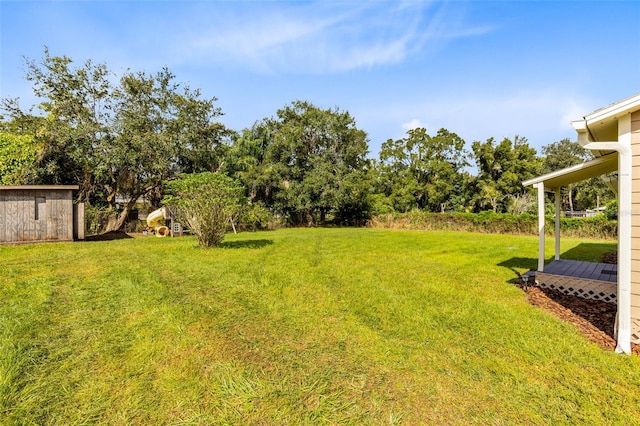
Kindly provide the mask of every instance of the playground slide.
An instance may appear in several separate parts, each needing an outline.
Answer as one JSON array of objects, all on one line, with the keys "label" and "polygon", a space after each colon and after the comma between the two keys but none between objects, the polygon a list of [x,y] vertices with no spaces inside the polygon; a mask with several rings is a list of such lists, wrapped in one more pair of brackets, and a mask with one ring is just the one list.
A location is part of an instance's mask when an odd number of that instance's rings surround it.
[{"label": "playground slide", "polygon": [[167,212],[165,207],[160,208],[148,214],[147,219],[147,226],[155,231],[156,237],[164,237],[169,235],[169,228],[162,223],[167,217]]}]

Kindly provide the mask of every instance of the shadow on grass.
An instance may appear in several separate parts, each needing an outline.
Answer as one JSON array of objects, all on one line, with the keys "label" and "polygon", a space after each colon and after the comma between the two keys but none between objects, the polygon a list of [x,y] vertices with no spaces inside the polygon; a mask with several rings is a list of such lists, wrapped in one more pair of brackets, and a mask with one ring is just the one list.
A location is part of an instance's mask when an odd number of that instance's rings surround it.
[{"label": "shadow on grass", "polygon": [[513,272],[515,276],[506,282],[513,284],[520,283],[521,275],[517,270],[535,270],[537,263],[537,259],[533,258],[515,257],[511,258],[497,264],[497,266],[505,267],[509,269]]},{"label": "shadow on grass", "polygon": [[222,242],[219,247],[229,249],[240,249],[244,248],[249,249],[253,249],[265,247],[273,244],[273,240],[267,239],[255,239],[257,240],[233,241]]},{"label": "shadow on grass", "polygon": [[94,235],[86,236],[84,241],[107,241],[123,239],[134,238],[132,236],[124,232],[118,231],[113,231],[105,233]]},{"label": "shadow on grass", "polygon": [[590,242],[588,243],[581,243],[574,247],[566,251],[560,255],[561,259],[579,260],[593,262],[601,262],[603,255],[609,252],[617,250],[617,244],[608,242],[596,243]]}]

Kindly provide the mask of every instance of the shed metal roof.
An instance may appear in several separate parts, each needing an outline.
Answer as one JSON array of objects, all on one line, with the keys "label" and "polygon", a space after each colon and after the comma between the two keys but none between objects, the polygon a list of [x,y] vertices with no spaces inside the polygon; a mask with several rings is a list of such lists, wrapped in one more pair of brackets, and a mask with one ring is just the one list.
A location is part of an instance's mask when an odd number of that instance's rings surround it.
[{"label": "shed metal roof", "polygon": [[17,185],[13,186],[0,186],[0,191],[11,190],[79,190],[79,185]]}]

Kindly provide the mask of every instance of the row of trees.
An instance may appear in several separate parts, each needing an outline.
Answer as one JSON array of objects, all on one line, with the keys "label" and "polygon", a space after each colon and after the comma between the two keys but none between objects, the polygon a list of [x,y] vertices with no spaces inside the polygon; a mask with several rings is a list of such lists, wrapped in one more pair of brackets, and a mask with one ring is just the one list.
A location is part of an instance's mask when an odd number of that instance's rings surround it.
[{"label": "row of trees", "polygon": [[[105,67],[88,61],[75,69],[71,58],[52,56],[46,48],[41,62],[26,61],[27,77],[41,101],[38,112],[22,110],[17,99],[3,99],[0,141],[0,184],[81,184],[77,200],[112,211],[115,219],[109,229],[120,229],[137,199],[144,196],[154,207],[160,203],[167,182],[187,173],[220,172],[240,182],[255,220],[272,215],[293,224],[322,224],[329,220],[343,224],[360,224],[373,214],[420,209],[431,211],[510,211],[518,214],[532,207],[530,190],[521,186],[523,180],[588,159],[589,153],[566,139],[546,146],[540,158],[524,138],[475,141],[468,152],[464,139],[444,128],[431,135],[423,128],[409,130],[404,138],[384,141],[378,159],[369,158],[367,133],[357,127],[354,117],[338,108],[323,109],[299,100],[278,110],[274,117],[265,118],[238,132],[226,128],[218,121],[222,112],[215,104],[216,98],[204,99],[200,92],[175,82],[175,76],[166,68],[155,74],[127,71],[119,78]],[[566,209],[589,209],[605,203],[613,196],[599,180],[592,180],[568,187],[563,201]],[[120,209],[115,203],[126,200]]]}]

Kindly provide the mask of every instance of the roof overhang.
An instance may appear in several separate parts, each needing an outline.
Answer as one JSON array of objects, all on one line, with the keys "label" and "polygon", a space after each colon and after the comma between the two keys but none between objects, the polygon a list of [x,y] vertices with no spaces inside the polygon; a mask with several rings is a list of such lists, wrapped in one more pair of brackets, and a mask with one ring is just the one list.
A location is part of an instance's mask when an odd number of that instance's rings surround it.
[{"label": "roof overhang", "polygon": [[618,155],[616,151],[608,154],[586,162],[563,169],[559,170],[522,182],[522,186],[535,186],[543,181],[545,189],[551,190],[605,174],[618,171]]},{"label": "roof overhang", "polygon": [[[578,142],[583,146],[587,143],[591,142],[614,141],[618,141],[618,120],[623,114],[627,114],[634,111],[640,110],[640,94],[638,94],[600,109],[584,116],[582,120],[571,121],[571,123],[578,134]],[[606,154],[599,151],[592,151],[597,156]]]}]

